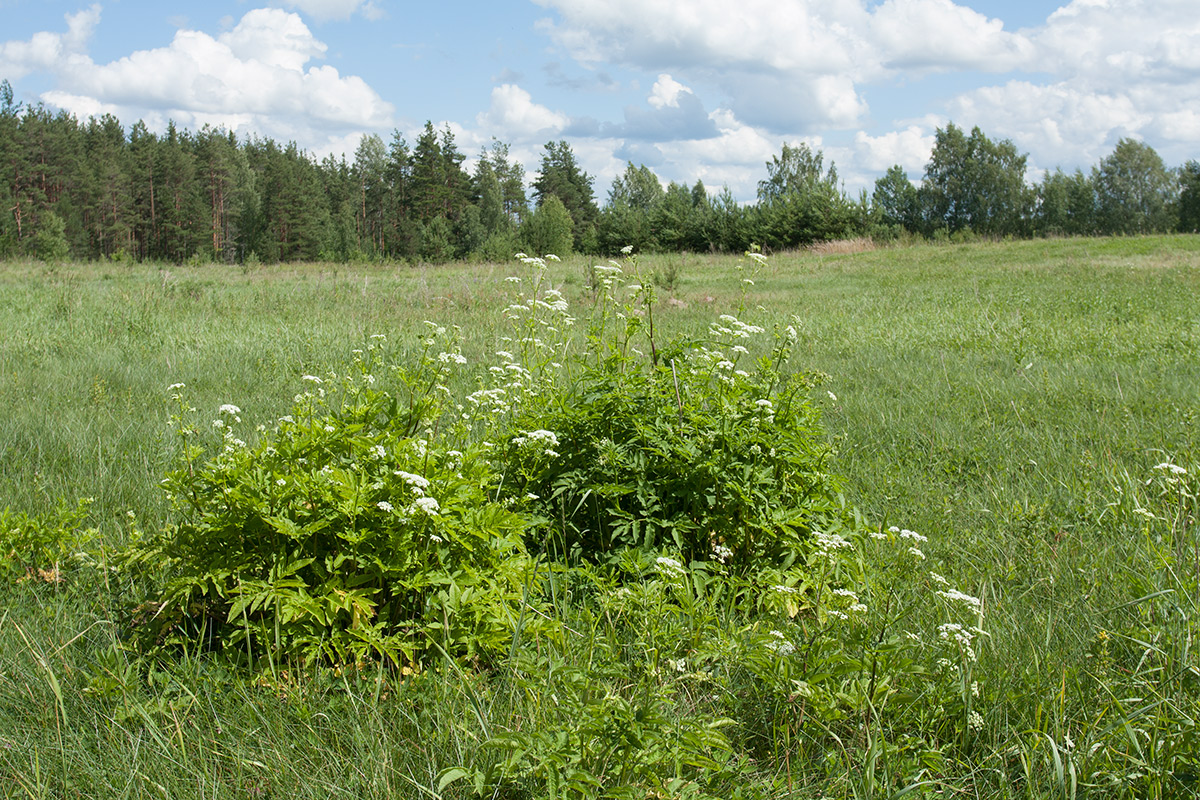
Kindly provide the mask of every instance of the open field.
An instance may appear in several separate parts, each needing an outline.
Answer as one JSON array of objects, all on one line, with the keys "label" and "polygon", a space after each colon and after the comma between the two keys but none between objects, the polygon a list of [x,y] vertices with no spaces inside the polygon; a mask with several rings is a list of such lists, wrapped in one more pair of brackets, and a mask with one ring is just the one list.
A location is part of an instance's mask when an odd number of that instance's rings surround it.
[{"label": "open field", "polygon": [[[871,530],[910,529],[924,535],[923,562],[900,569],[889,554],[864,550],[874,628],[823,665],[842,676],[828,706],[805,711],[804,696],[815,674],[788,671],[772,689],[753,664],[715,653],[754,641],[757,622],[725,613],[719,597],[661,624],[644,642],[612,622],[613,611],[554,602],[567,628],[591,634],[556,651],[544,642],[528,645],[535,667],[507,664],[477,673],[453,660],[406,680],[377,670],[254,676],[224,659],[193,652],[165,661],[140,661],[126,648],[116,589],[82,569],[61,584],[6,580],[0,586],[0,792],[12,796],[468,796],[471,779],[441,782],[509,758],[519,746],[543,759],[497,797],[551,796],[554,757],[568,773],[570,757],[525,735],[549,735],[610,697],[640,709],[642,752],[689,753],[691,728],[671,728],[671,717],[713,721],[741,766],[719,762],[745,797],[888,797],[913,786],[907,797],[1181,797],[1200,785],[1200,662],[1195,643],[1200,596],[1200,301],[1200,237],[1062,240],[881,249],[845,254],[780,254],[758,268],[750,260],[696,256],[646,257],[640,270],[662,283],[654,316],[661,336],[702,335],[720,314],[798,330],[794,367],[829,375],[813,394],[837,453],[828,466]],[[462,327],[462,354],[473,364],[498,347],[518,265],[455,265],[424,269],[323,265],[201,268],[17,263],[0,266],[0,504],[38,517],[91,496],[87,520],[109,551],[122,546],[132,527],[157,531],[172,515],[158,482],[179,456],[167,386],[185,382],[188,402],[206,416],[233,402],[248,427],[287,415],[304,376],[340,371],[374,334],[386,334],[399,353],[416,352],[425,320]],[[951,702],[938,695],[936,632],[947,621],[930,572],[983,602],[972,659]],[[549,266],[548,277],[581,316],[589,301],[587,261],[574,257]],[[688,635],[713,643],[660,654],[710,671],[658,668],[661,642]],[[705,796],[684,780],[646,790],[636,797]],[[927,643],[901,657],[880,644],[909,631]],[[654,652],[654,667],[620,673],[630,651]],[[636,705],[652,692],[668,705]],[[614,699],[603,720],[618,725]]]}]

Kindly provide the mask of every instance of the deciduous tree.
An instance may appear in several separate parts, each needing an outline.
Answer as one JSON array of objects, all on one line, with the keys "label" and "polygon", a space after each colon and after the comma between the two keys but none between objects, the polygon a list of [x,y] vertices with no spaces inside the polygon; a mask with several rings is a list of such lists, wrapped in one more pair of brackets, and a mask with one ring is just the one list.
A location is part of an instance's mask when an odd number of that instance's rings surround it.
[{"label": "deciduous tree", "polygon": [[1092,179],[1096,193],[1099,224],[1102,231],[1109,234],[1137,234],[1166,231],[1174,228],[1173,204],[1178,190],[1177,182],[1154,149],[1146,144],[1130,138],[1122,138],[1112,153],[1093,168]]}]

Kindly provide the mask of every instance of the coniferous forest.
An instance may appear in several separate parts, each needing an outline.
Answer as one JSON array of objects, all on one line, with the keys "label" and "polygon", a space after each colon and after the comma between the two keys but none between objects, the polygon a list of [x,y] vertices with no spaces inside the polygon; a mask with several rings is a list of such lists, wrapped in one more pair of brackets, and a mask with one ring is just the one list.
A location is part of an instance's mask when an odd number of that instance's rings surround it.
[{"label": "coniferous forest", "polygon": [[1008,140],[993,141],[977,127],[968,133],[952,124],[940,130],[918,187],[898,164],[875,182],[874,190],[851,198],[820,150],[788,143],[766,165],[754,204],[739,203],[727,187],[713,194],[702,182],[663,185],[649,167],[629,164],[598,204],[595,180],[580,167],[567,141],[547,142],[531,186],[506,144],[496,141],[479,153],[470,171],[450,129],[427,123],[414,143],[396,131],[389,143],[376,135],[364,135],[352,157],[317,159],[294,144],[254,136],[242,139],[223,129],[150,131],[140,120],[129,127],[111,115],[81,121],[68,113],[17,103],[6,80],[0,90],[0,257],[176,262],[387,261],[437,263],[457,259],[508,259],[517,251],[612,255],[628,244],[647,252],[741,252],[753,245],[774,251],[851,237],[1017,237],[1134,234],[1200,230],[1200,162],[1169,168],[1149,145],[1127,138],[1088,172],[1052,170],[1035,184],[1027,180],[1027,158]]}]

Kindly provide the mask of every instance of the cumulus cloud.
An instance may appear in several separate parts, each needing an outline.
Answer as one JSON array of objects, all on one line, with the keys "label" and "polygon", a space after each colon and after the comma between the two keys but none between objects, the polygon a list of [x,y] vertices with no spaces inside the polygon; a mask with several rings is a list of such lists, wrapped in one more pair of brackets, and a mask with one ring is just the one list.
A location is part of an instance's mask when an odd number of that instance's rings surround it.
[{"label": "cumulus cloud", "polygon": [[663,73],[659,75],[657,80],[653,86],[648,101],[651,106],[657,109],[661,109],[665,107],[675,108],[679,107],[679,98],[682,93],[694,94],[691,89],[676,81],[668,74]]},{"label": "cumulus cloud", "polygon": [[878,48],[882,65],[892,69],[973,69],[987,71],[1002,71],[1022,67],[1030,63],[1035,47],[1026,36],[1005,31],[1002,20],[988,18],[968,7],[946,0],[887,0],[872,13],[869,25],[869,38]]},{"label": "cumulus cloud", "polygon": [[877,172],[882,172],[899,163],[914,179],[922,173],[932,151],[934,136],[922,127],[911,125],[902,130],[892,131],[874,137],[863,131],[856,132],[850,160],[861,169]]},{"label": "cumulus cloud", "polygon": [[93,5],[88,9],[65,16],[67,27],[66,33],[39,32],[26,41],[9,41],[0,43],[0,76],[14,81],[36,71],[47,71],[81,57],[100,17],[100,5]]},{"label": "cumulus cloud", "polygon": [[1045,169],[1060,165],[1076,166],[1092,164],[1108,153],[1119,137],[1142,136],[1155,123],[1156,115],[1124,93],[1105,94],[1083,90],[1064,82],[1048,85],[1040,85],[1024,81],[1011,81],[1001,86],[985,87],[963,94],[949,103],[950,116],[965,125],[978,125],[991,136],[1012,139],[1022,151],[1029,152],[1036,165]]},{"label": "cumulus cloud", "polygon": [[86,54],[87,39],[99,20],[99,7],[69,17],[66,34],[37,34],[28,43],[3,44],[3,53],[24,56],[27,66],[55,74],[59,85],[41,96],[45,102],[83,117],[108,112],[128,121],[141,118],[154,128],[171,118],[185,128],[210,124],[297,141],[318,151],[339,138],[388,125],[393,109],[359,76],[343,76],[332,66],[310,64],[324,56],[327,46],[316,38],[297,14],[278,9],[254,9],[245,14],[237,24],[217,37],[195,30],[179,29],[168,46],[138,51],[109,63],[97,64]]},{"label": "cumulus cloud", "polygon": [[1013,80],[964,92],[947,102],[946,115],[964,125],[980,125],[989,135],[1010,138],[1041,168],[1089,166],[1108,154],[1120,138],[1128,136],[1150,141],[1170,164],[1194,157],[1194,144],[1200,134],[1198,115],[1190,110],[1200,105],[1200,23],[1192,0],[1164,0],[1150,4],[1135,0],[1075,0],[1051,14],[1043,26],[1023,32],[1036,49],[1032,62],[1051,76],[1048,81]]},{"label": "cumulus cloud", "polygon": [[1137,0],[1074,0],[1049,16],[1046,24],[1036,35],[1039,61],[1061,76],[1069,76],[1085,86],[1110,89],[1114,83],[1124,84],[1131,79],[1174,82],[1193,81],[1200,76],[1200,22],[1193,0],[1159,0],[1151,4]]},{"label": "cumulus cloud", "polygon": [[[1015,29],[956,0],[745,0],[733,6],[724,0],[534,0],[556,14],[540,24],[543,30],[578,62],[593,69],[611,63],[658,77],[644,107],[627,108],[625,124],[600,124],[603,133],[625,138],[624,153],[644,156],[666,171],[672,158],[693,159],[704,142],[727,143],[728,132],[666,123],[663,113],[694,105],[692,120],[702,98],[722,107],[741,127],[775,143],[821,132],[846,131],[828,151],[837,154],[843,175],[863,180],[897,162],[918,176],[927,162],[935,128],[952,121],[966,128],[978,125],[992,138],[1009,138],[1030,155],[1031,166],[1089,166],[1108,153],[1122,135],[1152,140],[1169,162],[1193,157],[1200,126],[1200,58],[1200,22],[1193,0],[1070,0],[1041,23]],[[873,120],[868,91],[932,90],[939,72],[995,74],[996,82],[953,94],[931,107],[909,109],[916,120]]]},{"label": "cumulus cloud", "polygon": [[600,129],[604,135],[620,138],[647,141],[655,141],[706,138],[717,134],[717,130],[701,101],[690,88],[676,81],[668,74],[660,74],[646,100],[649,107],[629,106],[625,108],[625,119],[623,123],[603,124]]},{"label": "cumulus cloud", "polygon": [[[862,0],[743,0],[734,6],[723,0],[695,0],[686,4],[672,0],[534,0],[559,12],[559,21],[544,21],[542,27],[581,64],[612,62],[669,75],[672,82],[706,83],[718,87],[729,106],[742,118],[777,132],[820,127],[851,128],[864,120],[869,110],[858,87],[861,83],[887,80],[899,74],[964,69],[1004,71],[1028,64],[1036,49],[1026,35],[1005,31],[1003,23],[948,0],[889,0],[874,6]],[[672,85],[663,84],[657,101],[665,102]]]},{"label": "cumulus cloud", "polygon": [[476,117],[478,126],[501,138],[525,139],[542,134],[554,135],[566,128],[569,122],[567,115],[552,110],[534,102],[529,92],[514,84],[504,84],[492,90],[490,108]]}]

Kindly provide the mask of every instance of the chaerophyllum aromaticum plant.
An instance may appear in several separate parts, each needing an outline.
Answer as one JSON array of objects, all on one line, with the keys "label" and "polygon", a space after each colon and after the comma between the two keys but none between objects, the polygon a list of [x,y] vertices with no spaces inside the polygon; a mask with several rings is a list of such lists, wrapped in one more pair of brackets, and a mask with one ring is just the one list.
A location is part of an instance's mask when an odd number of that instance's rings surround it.
[{"label": "chaerophyllum aromaticum plant", "polygon": [[529,601],[533,569],[522,542],[526,520],[488,495],[496,480],[480,445],[455,438],[457,408],[446,399],[448,374],[464,361],[457,348],[437,349],[445,330],[431,324],[422,355],[412,365],[390,365],[381,338],[357,353],[350,375],[304,376],[291,413],[241,439],[239,407],[223,404],[210,427],[220,434],[219,451],[207,460],[180,386],[173,387],[181,411],[173,421],[183,442],[183,461],[163,482],[174,507],[174,520],[162,533],[138,543],[130,560],[162,564],[160,589],[141,615],[160,641],[178,633],[274,663],[281,659],[340,664],[374,659],[401,665],[444,653],[462,657],[484,657],[507,648],[523,604]]},{"label": "chaerophyllum aromaticum plant", "polygon": [[[544,394],[517,413],[503,443],[504,490],[510,497],[530,499],[550,524],[545,541],[530,544],[569,561],[602,561],[624,548],[673,549],[686,563],[729,551],[732,566],[745,571],[762,562],[787,565],[801,556],[814,531],[844,524],[846,512],[835,481],[825,472],[830,450],[819,424],[819,408],[809,397],[823,375],[795,371],[789,363],[798,337],[794,326],[781,326],[769,334],[762,326],[723,314],[702,337],[659,342],[653,324],[654,287],[638,278],[626,283],[624,268],[616,262],[597,269],[597,304],[590,315],[586,347],[558,392]],[[524,445],[530,430],[547,430],[556,437],[555,459]]]}]

